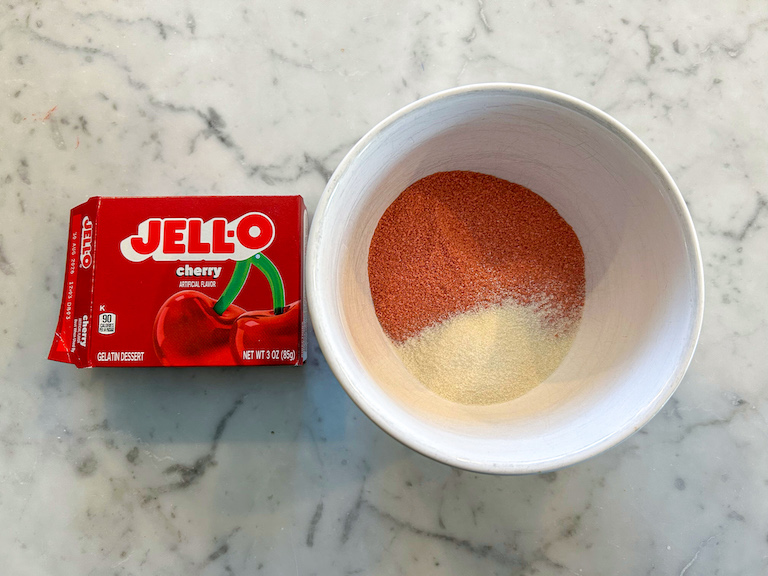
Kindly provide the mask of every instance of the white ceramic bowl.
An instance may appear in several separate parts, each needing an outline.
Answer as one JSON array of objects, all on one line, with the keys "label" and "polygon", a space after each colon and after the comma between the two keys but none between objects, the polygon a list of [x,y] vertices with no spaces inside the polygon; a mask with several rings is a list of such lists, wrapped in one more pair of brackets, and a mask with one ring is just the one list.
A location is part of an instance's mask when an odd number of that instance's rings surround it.
[{"label": "white ceramic bowl", "polygon": [[[668,400],[680,382],[693,355],[701,325],[704,300],[702,267],[696,235],[683,199],[671,177],[651,151],[624,126],[596,108],[564,94],[532,86],[509,84],[482,84],[447,90],[417,101],[384,120],[360,140],[341,162],[325,189],[312,224],[307,258],[308,300],[315,331],[329,365],[351,398],[375,423],[398,440],[429,457],[460,468],[489,473],[519,474],[552,470],[584,460],[620,442],[648,422]],[[444,170],[470,170],[492,175],[529,187],[553,205],[577,233],[585,253],[587,289],[583,316],[574,344],[559,368],[533,391],[513,401],[489,406],[468,406],[449,402],[426,389],[405,369],[387,341],[374,313],[367,275],[368,248],[377,222],[390,203],[410,184],[427,175]]]}]

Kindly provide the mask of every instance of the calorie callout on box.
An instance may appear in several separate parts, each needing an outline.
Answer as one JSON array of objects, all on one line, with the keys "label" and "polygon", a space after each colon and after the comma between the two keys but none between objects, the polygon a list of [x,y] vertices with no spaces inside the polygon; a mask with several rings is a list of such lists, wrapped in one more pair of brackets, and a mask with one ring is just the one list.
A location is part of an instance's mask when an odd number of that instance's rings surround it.
[{"label": "calorie callout on box", "polygon": [[224,197],[92,198],[71,211],[61,311],[49,358],[81,367],[104,366],[167,366],[302,365],[306,357],[306,309],[303,285],[303,259],[307,229],[306,210],[301,196],[230,196]]}]

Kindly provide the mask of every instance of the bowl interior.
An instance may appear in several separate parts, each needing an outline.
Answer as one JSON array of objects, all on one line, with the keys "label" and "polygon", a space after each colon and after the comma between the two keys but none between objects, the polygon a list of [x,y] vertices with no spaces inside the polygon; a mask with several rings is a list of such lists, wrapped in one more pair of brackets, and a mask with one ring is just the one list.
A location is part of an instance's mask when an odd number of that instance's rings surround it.
[{"label": "bowl interior", "polygon": [[[621,440],[650,419],[678,385],[692,354],[700,321],[700,273],[697,246],[687,212],[670,178],[645,148],[602,114],[574,100],[535,90],[480,89],[454,92],[417,105],[374,129],[347,157],[331,181],[316,218],[310,262],[311,301],[314,322],[329,361],[346,390],[371,418],[401,441],[434,458],[465,468],[494,472],[535,472],[573,463]],[[425,388],[404,368],[382,331],[374,313],[367,276],[368,249],[377,222],[390,203],[411,183],[432,173],[447,170],[473,170],[527,186],[551,203],[575,230],[585,252],[587,293],[583,317],[574,344],[560,367],[540,386],[517,400],[489,406],[465,406],[445,400]]]}]

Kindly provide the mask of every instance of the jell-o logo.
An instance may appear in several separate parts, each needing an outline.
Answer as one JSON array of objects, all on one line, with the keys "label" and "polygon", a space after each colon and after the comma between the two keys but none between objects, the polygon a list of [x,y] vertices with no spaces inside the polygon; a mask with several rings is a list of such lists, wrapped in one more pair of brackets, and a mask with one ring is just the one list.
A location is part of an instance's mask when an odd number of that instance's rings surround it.
[{"label": "jell-o logo", "polygon": [[82,220],[81,232],[80,263],[83,268],[90,268],[92,261],[92,249],[93,225],[90,219],[85,215]]},{"label": "jell-o logo", "polygon": [[151,218],[139,223],[136,234],[124,239],[120,244],[120,251],[127,260],[134,262],[140,262],[150,258],[156,261],[205,261],[244,260],[253,256],[270,246],[274,238],[275,228],[273,221],[262,212],[250,212],[229,223],[225,218],[214,218],[208,221],[197,218]]}]

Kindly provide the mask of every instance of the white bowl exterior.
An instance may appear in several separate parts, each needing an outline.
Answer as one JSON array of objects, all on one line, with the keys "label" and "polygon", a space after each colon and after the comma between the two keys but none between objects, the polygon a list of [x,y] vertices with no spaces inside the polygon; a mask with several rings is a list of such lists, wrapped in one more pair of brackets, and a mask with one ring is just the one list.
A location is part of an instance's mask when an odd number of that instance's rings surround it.
[{"label": "white bowl exterior", "polygon": [[[350,396],[380,426],[407,445],[437,460],[472,470],[501,473],[529,473],[558,468],[582,460],[620,441],[651,419],[677,387],[692,356],[700,328],[703,309],[703,282],[698,245],[690,218],[674,182],[651,152],[619,123],[589,105],[556,92],[521,85],[497,84],[464,87],[437,94],[403,109],[377,126],[348,154],[331,179],[315,215],[307,257],[309,303],[315,329],[329,363]],[[427,175],[444,170],[474,170],[527,186],[551,203],[575,230],[584,248],[587,273],[587,299],[577,338],[561,366],[541,385],[520,399],[490,406],[463,406],[440,398],[420,384],[401,364],[375,318],[367,276],[367,254],[374,228],[387,206],[410,184]]]}]

